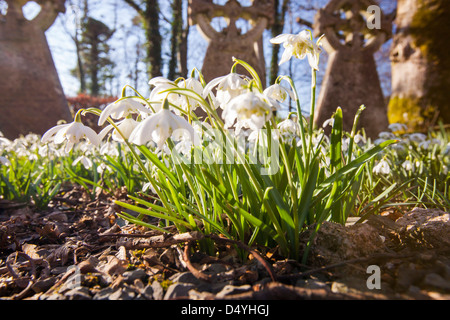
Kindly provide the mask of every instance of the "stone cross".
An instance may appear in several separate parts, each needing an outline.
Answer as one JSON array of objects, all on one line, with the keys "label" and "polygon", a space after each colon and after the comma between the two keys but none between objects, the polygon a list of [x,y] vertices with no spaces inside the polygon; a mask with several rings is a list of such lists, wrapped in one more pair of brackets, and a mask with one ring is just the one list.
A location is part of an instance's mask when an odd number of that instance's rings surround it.
[{"label": "stone cross", "polygon": [[70,112],[53,61],[44,32],[52,25],[59,12],[65,12],[64,0],[43,0],[35,1],[41,6],[41,10],[35,18],[30,21],[25,18],[21,8],[30,1],[24,0],[6,0],[7,12],[0,12],[0,131],[8,138],[13,139],[22,134],[34,133],[41,134],[54,125],[61,119],[70,120]]},{"label": "stone cross", "polygon": [[[210,0],[189,0],[189,19],[190,25],[196,25],[200,32],[208,42],[208,46],[203,65],[202,72],[207,82],[214,78],[228,74],[233,64],[232,57],[235,57],[248,63],[258,72],[264,87],[265,83],[265,66],[262,43],[262,36],[263,32],[273,21],[274,13],[273,0],[262,0],[254,1],[252,6],[246,7],[241,6],[239,2],[235,0],[228,0],[224,6],[215,4]],[[227,27],[220,32],[215,30],[211,25],[211,20],[215,17],[224,17],[227,23]],[[252,28],[243,35],[237,27],[235,22],[240,18],[250,21]],[[238,73],[245,73],[242,69],[238,69]]]},{"label": "stone cross", "polygon": [[391,35],[392,25],[391,21],[378,10],[380,22],[378,28],[373,28],[371,24],[373,16],[368,11],[369,7],[378,4],[373,0],[331,0],[328,5],[317,13],[314,24],[314,36],[325,35],[323,46],[329,55],[328,66],[322,84],[317,104],[314,121],[319,128],[325,120],[329,119],[338,107],[342,108],[344,116],[344,130],[351,132],[355,113],[363,103],[367,109],[362,113],[359,124],[359,128],[363,127],[369,137],[376,137],[379,132],[385,130],[388,125],[386,103],[382,91],[374,57],[374,54]]}]

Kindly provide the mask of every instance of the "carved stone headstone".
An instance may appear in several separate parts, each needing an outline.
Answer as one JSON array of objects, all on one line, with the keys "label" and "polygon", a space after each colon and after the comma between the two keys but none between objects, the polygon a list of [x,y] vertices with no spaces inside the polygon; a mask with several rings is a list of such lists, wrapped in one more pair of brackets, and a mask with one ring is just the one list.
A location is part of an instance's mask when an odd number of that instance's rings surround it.
[{"label": "carved stone headstone", "polygon": [[7,137],[11,139],[15,138],[22,134],[34,133],[41,134],[54,125],[61,119],[70,120],[70,112],[53,61],[44,32],[52,25],[59,12],[65,12],[64,0],[45,0],[35,1],[42,7],[39,13],[31,22],[23,16],[22,8],[29,0],[7,0],[7,10],[6,15],[0,14],[0,130]]},{"label": "carved stone headstone", "polygon": [[[209,81],[217,77],[228,74],[233,64],[232,57],[235,57],[249,63],[258,73],[264,86],[265,84],[265,66],[262,43],[262,33],[272,22],[274,13],[273,6],[273,0],[264,0],[254,1],[253,5],[248,7],[241,6],[239,2],[235,0],[230,0],[223,6],[213,3],[212,0],[189,0],[189,18],[191,26],[197,24],[198,29],[208,42],[208,46],[203,65],[202,72],[206,80]],[[215,17],[224,17],[228,26],[219,32],[211,26],[211,20]],[[236,21],[240,18],[250,21],[251,29],[243,35],[236,25]],[[238,72],[243,73],[242,69],[238,69]]]},{"label": "carved stone headstone", "polygon": [[374,0],[331,0],[325,8],[320,10],[315,18],[314,27],[315,36],[325,34],[323,45],[329,56],[328,65],[319,96],[314,120],[317,126],[321,126],[325,120],[329,119],[338,107],[342,108],[344,116],[344,130],[351,131],[355,114],[363,103],[367,109],[362,113],[359,124],[359,128],[364,127],[368,136],[373,137],[387,128],[388,124],[385,99],[382,92],[374,58],[374,54],[386,40],[390,37],[392,28],[391,23],[380,11],[380,28],[369,28],[367,22],[370,15],[367,11],[368,7],[377,4]]}]

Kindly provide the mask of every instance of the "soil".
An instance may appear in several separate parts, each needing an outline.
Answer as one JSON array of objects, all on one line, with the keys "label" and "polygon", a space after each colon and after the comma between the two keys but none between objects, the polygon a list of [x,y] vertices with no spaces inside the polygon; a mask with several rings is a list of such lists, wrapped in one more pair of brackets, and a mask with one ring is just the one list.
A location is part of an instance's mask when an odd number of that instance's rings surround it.
[{"label": "soil", "polygon": [[[417,209],[402,214],[391,209],[380,215],[371,217],[363,223],[354,223],[356,219],[352,218],[346,226],[326,222],[321,227],[312,244],[307,264],[280,257],[274,249],[248,247],[241,243],[213,235],[206,238],[198,232],[178,234],[174,228],[169,236],[127,223],[116,216],[117,207],[112,203],[113,199],[127,201],[125,190],[120,190],[112,197],[99,192],[95,200],[91,200],[81,188],[76,187],[53,198],[47,210],[38,210],[32,206],[0,200],[0,300],[7,300],[262,300],[321,299],[366,300],[448,300],[450,296],[450,224],[448,212],[436,209]],[[201,252],[197,240],[214,241],[217,253],[213,256]],[[304,245],[310,238],[306,232],[300,239]],[[243,253],[248,257],[241,259]]]}]

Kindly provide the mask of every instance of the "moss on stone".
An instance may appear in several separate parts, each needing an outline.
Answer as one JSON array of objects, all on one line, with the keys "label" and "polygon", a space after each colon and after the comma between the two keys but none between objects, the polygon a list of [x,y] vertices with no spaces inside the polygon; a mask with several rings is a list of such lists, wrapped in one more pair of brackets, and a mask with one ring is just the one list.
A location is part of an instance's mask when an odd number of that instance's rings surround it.
[{"label": "moss on stone", "polygon": [[[423,109],[422,116],[432,119],[438,109],[440,118],[445,123],[450,123],[450,43],[449,39],[450,29],[450,0],[418,0],[418,9],[414,15],[410,28],[410,33],[414,41],[414,45],[421,50],[421,52],[428,62],[428,70],[426,86],[426,96],[420,98],[420,105]],[[403,102],[403,105],[411,107],[411,104]],[[436,106],[436,108],[431,108],[428,106]],[[400,103],[393,101],[396,104]]]},{"label": "moss on stone", "polygon": [[425,120],[422,114],[422,108],[421,103],[419,99],[415,99],[395,97],[391,97],[388,107],[388,119],[390,123],[403,123],[407,125],[410,130],[416,131],[422,127]]}]

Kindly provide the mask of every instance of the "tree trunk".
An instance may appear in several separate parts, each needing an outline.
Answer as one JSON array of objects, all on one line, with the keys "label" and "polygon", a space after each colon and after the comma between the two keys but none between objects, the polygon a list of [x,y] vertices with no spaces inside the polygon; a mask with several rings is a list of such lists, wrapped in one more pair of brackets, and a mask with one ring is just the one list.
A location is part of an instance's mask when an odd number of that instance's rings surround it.
[{"label": "tree trunk", "polygon": [[[285,15],[289,4],[289,0],[284,0],[280,9],[279,6],[280,0],[274,0],[275,16],[274,22],[271,28],[272,37],[275,37],[283,32],[285,21]],[[270,80],[269,84],[273,84],[278,76],[279,67],[278,63],[279,61],[279,57],[280,45],[272,45],[272,54],[270,66]]]},{"label": "tree trunk", "polygon": [[412,130],[425,130],[429,127],[436,124],[437,120],[442,120],[445,124],[450,124],[450,45],[448,41],[450,12],[450,0],[398,0],[396,24],[397,24],[397,32],[394,38],[391,54],[392,68],[392,93],[388,108],[388,115],[390,123],[404,123]]},{"label": "tree trunk", "polygon": [[173,0],[172,5],[172,15],[173,21],[172,19],[171,42],[171,51],[169,64],[168,79],[175,79],[180,73],[177,69],[179,70],[180,64],[179,57],[180,47],[183,29],[182,26],[182,0]]},{"label": "tree trunk", "polygon": [[157,0],[146,0],[146,7],[144,11],[144,26],[146,35],[147,45],[147,49],[148,69],[149,77],[152,78],[162,75],[162,56],[161,52],[162,44],[162,38],[160,33],[159,22],[159,5]]}]

